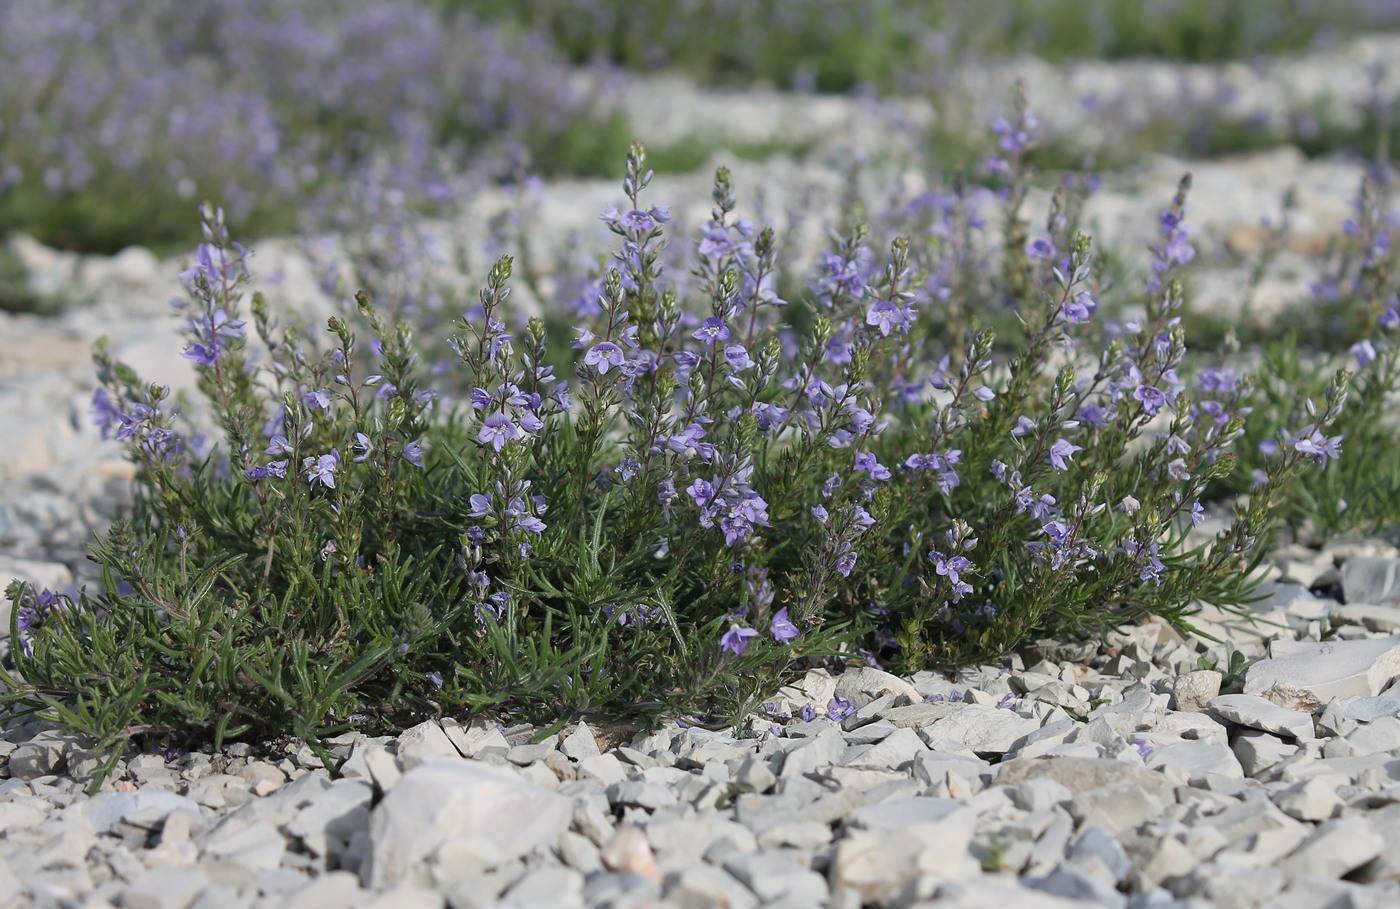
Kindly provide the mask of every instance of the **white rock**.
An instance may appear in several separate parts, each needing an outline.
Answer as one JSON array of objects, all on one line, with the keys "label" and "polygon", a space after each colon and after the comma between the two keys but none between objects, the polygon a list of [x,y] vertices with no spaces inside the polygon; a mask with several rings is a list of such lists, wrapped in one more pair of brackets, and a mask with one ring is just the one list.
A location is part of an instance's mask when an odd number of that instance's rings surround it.
[{"label": "white rock", "polygon": [[360,872],[365,885],[381,889],[422,873],[427,862],[442,845],[455,841],[470,841],[484,869],[523,855],[536,848],[552,846],[569,826],[574,811],[569,799],[528,784],[511,771],[464,761],[426,763],[407,772],[370,814],[370,852]]},{"label": "white rock", "polygon": [[1246,671],[1244,693],[1261,695],[1281,706],[1310,712],[1335,697],[1376,696],[1400,673],[1400,634],[1382,638],[1348,641],[1302,642],[1275,640],[1271,646],[1271,657],[1252,664]]},{"label": "white rock", "polygon": [[759,902],[755,895],[724,870],[705,864],[693,864],[667,874],[664,883],[663,893],[669,904],[681,909],[714,909],[719,906],[728,909],[757,909]]},{"label": "white rock", "polygon": [[908,682],[890,673],[867,666],[849,668],[836,679],[834,694],[848,697],[852,694],[860,694],[869,699],[874,699],[886,694],[905,697],[914,702],[920,702],[922,698],[917,689]]},{"label": "white rock", "polygon": [[1257,776],[1262,771],[1295,754],[1299,750],[1296,745],[1285,742],[1277,736],[1257,730],[1244,730],[1238,734],[1231,747],[1240,763],[1245,775],[1252,778]]},{"label": "white rock", "polygon": [[1229,778],[1244,778],[1243,770],[1233,752],[1227,745],[1217,742],[1185,740],[1155,748],[1146,759],[1147,766],[1153,769],[1172,767],[1184,772],[1193,785],[1204,783],[1209,775],[1217,775]]},{"label": "white rock", "polygon": [[642,830],[631,824],[625,824],[617,828],[610,841],[601,848],[599,856],[602,866],[611,871],[638,875],[659,884],[661,880],[661,874],[646,835]]},{"label": "white rock", "polygon": [[970,825],[954,821],[910,824],[891,831],[855,831],[838,840],[828,871],[829,882],[832,888],[842,887],[857,890],[864,903],[886,903],[915,877],[926,873],[943,879],[969,877],[980,874],[980,865],[969,851],[972,833]]},{"label": "white rock", "polygon": [[410,728],[399,735],[397,753],[400,765],[404,771],[409,771],[424,763],[460,757],[460,752],[436,721],[428,720]]},{"label": "white rock", "polygon": [[1338,787],[1345,784],[1346,780],[1332,776],[1317,776],[1292,785],[1274,794],[1271,799],[1277,807],[1286,814],[1300,821],[1319,822],[1332,818],[1340,812],[1345,803],[1337,791]]},{"label": "white rock", "polygon": [[234,816],[230,815],[217,827],[213,829],[201,845],[204,855],[226,860],[255,872],[267,871],[278,867],[286,850],[286,842],[278,828],[269,823],[259,820],[243,824],[232,823]]},{"label": "white rock", "polygon": [[1348,603],[1364,603],[1372,605],[1400,604],[1400,559],[1374,556],[1354,556],[1341,565],[1342,586]]},{"label": "white rock", "polygon": [[983,754],[1003,754],[1012,748],[1018,740],[1041,727],[1038,719],[1024,717],[1012,710],[976,705],[968,705],[939,721],[920,730],[920,734],[931,750]]},{"label": "white rock", "polygon": [[897,769],[912,762],[920,752],[925,752],[929,750],[915,730],[907,728],[896,728],[893,732],[886,736],[855,760],[847,762],[847,766],[856,768]]},{"label": "white rock", "polygon": [[545,866],[528,873],[508,889],[501,902],[502,909],[544,909],[549,906],[564,909],[583,906],[584,876],[574,869],[556,866]]},{"label": "white rock", "polygon": [[560,747],[561,752],[573,760],[580,761],[586,758],[595,756],[601,753],[595,737],[590,727],[585,722],[580,722],[576,729],[561,740]]},{"label": "white rock", "polygon": [[1171,705],[1172,709],[1182,711],[1201,711],[1208,702],[1219,694],[1223,676],[1220,672],[1213,670],[1197,670],[1177,678],[1173,691]]},{"label": "white rock", "polygon": [[621,782],[627,779],[627,772],[623,765],[613,753],[607,753],[589,756],[579,761],[578,772],[580,779],[594,779],[604,786]]},{"label": "white rock", "polygon": [[197,866],[188,867],[166,867],[150,870],[126,886],[121,892],[121,905],[126,909],[186,909],[210,882],[209,876],[205,870]]},{"label": "white rock", "polygon": [[778,776],[784,779],[818,771],[837,762],[846,748],[846,742],[838,727],[834,725],[827,725],[814,737],[788,752]]},{"label": "white rock", "polygon": [[1313,739],[1315,734],[1312,716],[1308,713],[1283,708],[1260,696],[1248,694],[1235,694],[1216,697],[1209,701],[1208,708],[1222,718],[1236,724],[1300,740]]},{"label": "white rock", "polygon": [[723,867],[757,896],[763,906],[783,900],[790,901],[795,905],[825,905],[829,894],[827,883],[822,876],[790,859],[774,853],[758,854],[735,852],[723,859]]},{"label": "white rock", "polygon": [[1380,833],[1362,816],[1353,815],[1324,822],[1292,853],[1281,863],[1283,872],[1292,881],[1304,875],[1338,878],[1366,864],[1379,855],[1386,844]]}]

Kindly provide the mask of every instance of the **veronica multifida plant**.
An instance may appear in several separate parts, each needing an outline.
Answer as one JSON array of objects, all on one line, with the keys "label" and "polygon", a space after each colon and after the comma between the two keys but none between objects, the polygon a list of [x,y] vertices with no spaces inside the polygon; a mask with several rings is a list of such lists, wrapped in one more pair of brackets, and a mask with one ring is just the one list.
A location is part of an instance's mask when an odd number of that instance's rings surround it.
[{"label": "veronica multifida plant", "polygon": [[[774,233],[741,219],[729,174],[721,168],[689,276],[671,277],[660,262],[671,214],[644,198],[651,175],[636,144],[623,183],[627,208],[604,215],[619,241],[577,329],[572,381],[556,375],[542,321],[508,329],[511,259],[497,261],[451,339],[459,382],[449,395],[428,390],[408,323],[384,319],[362,293],[354,317],[329,319],[324,339],[278,324],[260,295],[241,308],[249,277],[216,209],[204,208],[205,239],[189,272],[184,355],[194,363],[208,411],[178,404],[99,349],[95,414],[137,462],[137,509],[92,548],[107,578],[102,589],[32,610],[8,699],[112,743],[138,736],[188,743],[291,732],[308,739],[354,725],[393,728],[418,715],[504,708],[740,714],[798,658],[832,656],[844,638],[860,637],[870,659],[893,658],[900,667],[955,666],[997,655],[1045,631],[1094,632],[1153,612],[1181,622],[1197,597],[1228,605],[1245,598],[1278,491],[1308,458],[1330,459],[1336,442],[1324,433],[1343,405],[1344,374],[1230,529],[1205,548],[1182,549],[1206,483],[1230,469],[1251,386],[1225,366],[1185,387],[1178,269],[1191,259],[1184,189],[1164,215],[1141,320],[1097,327],[1090,239],[1061,232],[1004,252],[1029,258],[1000,272],[1023,329],[1008,358],[974,325],[936,353],[917,327],[936,301],[905,237],[880,254],[856,224],[821,257],[800,329],[787,316]],[[199,445],[195,423],[214,428],[218,443]]]}]

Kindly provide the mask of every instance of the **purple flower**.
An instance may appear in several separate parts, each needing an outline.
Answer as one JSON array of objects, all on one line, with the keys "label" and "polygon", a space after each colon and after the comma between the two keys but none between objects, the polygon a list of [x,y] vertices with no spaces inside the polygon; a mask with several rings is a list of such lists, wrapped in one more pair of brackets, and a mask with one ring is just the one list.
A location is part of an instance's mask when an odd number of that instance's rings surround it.
[{"label": "purple flower", "polygon": [[498,412],[488,415],[484,421],[477,438],[479,443],[491,445],[496,452],[500,451],[508,441],[517,440],[524,436],[522,430],[504,414]]},{"label": "purple flower", "polygon": [[758,632],[754,629],[732,624],[722,637],[720,645],[722,651],[726,649],[736,655],[742,655],[747,646],[750,639],[758,636]]},{"label": "purple flower", "polygon": [[1359,368],[1364,368],[1376,359],[1377,353],[1373,344],[1368,340],[1363,340],[1351,346],[1349,350],[1355,358]]},{"label": "purple flower", "polygon": [[268,455],[287,454],[292,454],[293,450],[287,438],[280,434],[274,434],[269,441],[269,445],[263,452]]},{"label": "purple flower", "polygon": [[309,391],[303,395],[303,401],[309,407],[315,407],[329,413],[331,400],[329,389],[317,389],[319,390]]},{"label": "purple flower", "polygon": [[816,712],[813,704],[803,704],[796,712],[796,716],[804,722],[810,722],[816,719]]},{"label": "purple flower", "polygon": [[1066,459],[1071,457],[1075,453],[1083,449],[1063,439],[1057,439],[1048,450],[1048,458],[1053,468],[1057,470],[1067,470]]},{"label": "purple flower", "polygon": [[335,488],[335,474],[339,461],[338,450],[333,448],[329,453],[315,457],[308,457],[303,460],[303,464],[308,481],[313,489],[319,483],[329,488]]},{"label": "purple flower", "polygon": [[1318,464],[1325,466],[1330,459],[1340,458],[1340,446],[1343,436],[1326,437],[1314,425],[1309,425],[1289,440],[1289,444],[1298,452],[1314,459]]},{"label": "purple flower", "polygon": [[618,218],[618,222],[624,228],[638,233],[652,230],[656,225],[656,221],[651,214],[645,211],[633,209],[624,213]]},{"label": "purple flower", "polygon": [[753,366],[754,362],[746,348],[741,345],[726,345],[724,349],[724,356],[731,369],[738,372]]},{"label": "purple flower", "polygon": [[897,330],[904,334],[911,319],[908,312],[889,300],[882,300],[875,303],[868,311],[866,315],[866,324],[879,328],[883,337],[888,337],[892,330]]},{"label": "purple flower", "polygon": [[[362,462],[368,459],[372,447],[372,443],[369,437],[360,431],[355,434],[356,440],[352,445],[352,451],[358,453],[352,458],[352,462]],[[268,448],[268,453],[272,453],[272,449]]]},{"label": "purple flower", "polygon": [[211,367],[217,361],[220,351],[216,344],[193,343],[183,351],[183,357],[205,367]]},{"label": "purple flower", "polygon": [[606,374],[611,366],[621,367],[625,360],[624,351],[618,345],[608,341],[603,341],[594,346],[585,354],[583,361],[586,365],[595,366],[600,374]]},{"label": "purple flower", "polygon": [[1017,426],[1011,430],[1012,437],[1019,437],[1036,432],[1036,426],[1034,421],[1023,415],[1018,417]]},{"label": "purple flower", "polygon": [[833,721],[840,721],[850,716],[854,711],[854,706],[851,701],[844,697],[837,695],[829,699],[826,709],[826,716]]},{"label": "purple flower", "polygon": [[800,634],[800,630],[788,619],[788,608],[784,607],[773,615],[770,625],[770,632],[775,640],[786,645]]},{"label": "purple flower", "polygon": [[836,570],[843,577],[849,577],[857,562],[857,553],[853,552],[850,541],[843,541],[841,545],[841,553],[836,564]]},{"label": "purple flower", "polygon": [[426,673],[425,672],[425,677],[435,688],[440,690],[443,687],[444,679],[441,673],[437,671],[431,671]]},{"label": "purple flower", "polygon": [[480,517],[485,516],[489,512],[491,505],[491,496],[488,494],[474,494],[469,497],[469,516],[474,517]]},{"label": "purple flower", "polygon": [[873,480],[888,480],[891,476],[890,470],[879,463],[874,454],[866,452],[857,452],[854,458],[854,470],[859,471],[868,471]]},{"label": "purple flower", "polygon": [[704,342],[713,343],[730,339],[730,331],[718,317],[709,317],[704,320],[699,328],[693,333],[691,337]]},{"label": "purple flower", "polygon": [[1153,386],[1143,384],[1137,386],[1133,392],[1133,398],[1143,404],[1144,412],[1149,416],[1155,416],[1167,402],[1166,395],[1159,389]]},{"label": "purple flower", "polygon": [[1079,291],[1073,300],[1066,301],[1061,308],[1061,314],[1065,321],[1071,324],[1080,324],[1088,320],[1097,311],[1097,304],[1087,291]]},{"label": "purple flower", "polygon": [[696,478],[692,483],[685,491],[694,500],[697,505],[703,506],[709,503],[714,495],[714,489],[711,483],[701,478]]},{"label": "purple flower", "polygon": [[1191,477],[1186,465],[1185,460],[1181,458],[1177,458],[1170,461],[1167,466],[1168,475],[1171,479],[1184,482],[1189,481]]},{"label": "purple flower", "polygon": [[402,451],[402,455],[404,459],[414,466],[421,468],[424,466],[422,459],[424,452],[420,439],[410,442],[405,445]]}]

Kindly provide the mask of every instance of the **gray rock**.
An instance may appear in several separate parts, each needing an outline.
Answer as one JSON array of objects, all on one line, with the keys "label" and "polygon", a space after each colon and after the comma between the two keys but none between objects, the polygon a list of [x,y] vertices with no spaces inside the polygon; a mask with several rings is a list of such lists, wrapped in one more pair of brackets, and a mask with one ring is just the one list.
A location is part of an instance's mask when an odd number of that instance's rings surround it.
[{"label": "gray rock", "polygon": [[1292,882],[1305,875],[1313,875],[1329,878],[1338,878],[1367,864],[1378,856],[1386,844],[1382,836],[1364,817],[1353,815],[1323,822],[1282,864],[1283,873]]},{"label": "gray rock", "polygon": [[873,700],[887,694],[906,697],[913,702],[922,701],[922,696],[912,684],[890,673],[867,666],[857,666],[846,670],[836,680],[835,695],[849,697],[853,694],[863,695],[864,699]]},{"label": "gray rock", "polygon": [[1177,678],[1172,694],[1171,709],[1182,711],[1202,711],[1206,704],[1218,695],[1222,684],[1223,676],[1220,672],[1213,670],[1197,670]]},{"label": "gray rock", "polygon": [[945,702],[917,703],[884,709],[880,714],[881,718],[899,727],[912,728],[920,728],[928,726],[967,706],[961,702],[953,703]]},{"label": "gray rock", "polygon": [[1131,861],[1121,844],[1109,832],[1098,826],[1088,826],[1078,837],[1068,851],[1067,856],[1071,863],[1083,864],[1092,859],[1103,867],[1110,875],[1115,884],[1125,879],[1131,869]]},{"label": "gray rock", "polygon": [[180,811],[198,819],[202,817],[200,806],[191,798],[160,790],[139,790],[131,792],[101,792],[83,804],[82,809],[98,834],[105,834],[118,824],[122,824],[154,830],[159,829],[172,812]]},{"label": "gray rock", "polygon": [[372,811],[369,826],[370,852],[360,872],[365,885],[378,888],[391,886],[412,877],[418,879],[427,861],[446,843],[468,841],[483,869],[523,855],[534,849],[553,845],[573,819],[573,807],[568,799],[530,785],[508,770],[461,761],[427,763],[410,770]]},{"label": "gray rock", "polygon": [[1400,631],[1400,609],[1395,605],[1375,605],[1367,603],[1351,603],[1333,608],[1329,614],[1332,624],[1339,626],[1361,626],[1370,631],[1381,633],[1392,633]]},{"label": "gray rock", "polygon": [[1011,749],[1017,741],[1040,727],[1040,720],[1024,717],[1011,710],[970,704],[928,727],[921,728],[920,735],[931,749],[936,751],[969,752],[981,755],[1000,755]]},{"label": "gray rock", "polygon": [[1275,640],[1271,646],[1271,658],[1258,661],[1246,670],[1244,693],[1260,695],[1281,706],[1310,713],[1335,697],[1376,696],[1400,673],[1400,634],[1387,637],[1352,641],[1298,642]]},{"label": "gray rock", "polygon": [[1348,603],[1362,603],[1374,605],[1382,605],[1390,603],[1400,603],[1400,559],[1371,556],[1354,556],[1341,565],[1342,587]]},{"label": "gray rock", "polygon": [[528,873],[507,890],[501,902],[502,909],[545,909],[552,906],[561,909],[572,909],[583,906],[584,875],[573,869],[557,866],[546,866]]},{"label": "gray rock", "polygon": [[1026,886],[1074,901],[1078,905],[1091,904],[1119,909],[1127,907],[1127,897],[1108,885],[1075,866],[1066,864],[1060,866],[1044,877],[1025,879]]},{"label": "gray rock", "polygon": [[422,764],[439,760],[460,758],[460,752],[436,721],[428,720],[408,729],[399,736],[397,753],[401,768],[406,772]]},{"label": "gray rock", "polygon": [[181,867],[177,866],[152,869],[129,883],[121,892],[121,905],[126,909],[187,909],[202,890],[210,884],[210,876],[199,866]]},{"label": "gray rock", "polygon": [[946,880],[978,875],[981,867],[969,850],[972,834],[971,825],[950,821],[936,822],[915,822],[892,829],[860,830],[849,833],[837,842],[828,871],[830,887],[852,889],[859,893],[864,903],[886,903],[919,875],[929,875]]},{"label": "gray rock", "polygon": [[576,761],[581,761],[587,758],[599,755],[601,752],[595,737],[590,727],[584,722],[580,722],[578,727],[560,741],[560,751],[566,756]]},{"label": "gray rock", "polygon": [[787,753],[778,777],[785,779],[811,773],[837,762],[845,750],[846,743],[839,729],[833,725],[828,725],[815,736]]},{"label": "gray rock", "polygon": [[1339,814],[1345,803],[1336,790],[1343,781],[1336,777],[1328,776],[1317,776],[1292,785],[1274,794],[1271,799],[1279,809],[1291,817],[1301,821],[1316,822],[1327,820]]},{"label": "gray rock", "polygon": [[846,762],[846,766],[860,768],[897,769],[911,764],[919,753],[928,751],[927,747],[915,731],[908,728],[896,728],[856,759]]},{"label": "gray rock", "polygon": [[581,779],[592,779],[605,786],[626,781],[628,774],[624,766],[613,753],[604,753],[583,758],[578,764],[578,774]]},{"label": "gray rock", "polygon": [[753,893],[723,869],[704,864],[696,864],[668,873],[663,882],[663,894],[670,904],[680,909],[713,909],[720,906],[729,909],[757,909],[759,901]]},{"label": "gray rock", "polygon": [[1242,769],[1247,777],[1256,777],[1264,770],[1275,765],[1298,752],[1298,746],[1286,742],[1272,734],[1256,730],[1245,730],[1238,734],[1231,747]]},{"label": "gray rock", "polygon": [[790,900],[809,905],[820,905],[825,903],[829,894],[827,882],[820,874],[787,858],[771,853],[750,854],[741,852],[733,852],[723,860],[723,868],[743,884],[766,906],[780,900]]},{"label": "gray rock", "polygon": [[269,871],[278,867],[286,851],[286,842],[276,826],[261,820],[255,820],[245,823],[232,823],[234,816],[230,815],[209,833],[201,844],[204,855],[224,860],[255,872]]},{"label": "gray rock", "polygon": [[1211,712],[1225,720],[1244,726],[1300,740],[1313,739],[1315,734],[1312,716],[1306,713],[1281,707],[1260,696],[1248,694],[1222,695],[1209,701],[1208,707]]}]

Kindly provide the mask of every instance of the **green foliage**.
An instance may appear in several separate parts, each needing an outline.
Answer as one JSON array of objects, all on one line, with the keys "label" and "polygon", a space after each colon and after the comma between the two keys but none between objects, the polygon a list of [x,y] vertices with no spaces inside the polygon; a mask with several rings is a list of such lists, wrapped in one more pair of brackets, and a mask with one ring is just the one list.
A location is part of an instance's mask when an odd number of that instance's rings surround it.
[{"label": "green foliage", "polygon": [[[1230,607],[1247,601],[1281,493],[1306,469],[1304,450],[1285,450],[1226,532],[1193,548],[1185,536],[1206,485],[1231,473],[1251,386],[1240,380],[1211,392],[1229,419],[1200,420],[1201,395],[1176,379],[1186,353],[1176,259],[1159,258],[1145,319],[1108,338],[1092,322],[1090,238],[1056,233],[1068,262],[1009,259],[989,279],[1014,309],[1018,335],[1002,349],[969,308],[965,332],[929,331],[933,305],[914,315],[912,302],[930,279],[911,241],[897,236],[878,254],[860,223],[833,244],[797,327],[772,288],[783,286],[776,234],[742,224],[728,170],[717,171],[707,241],[679,294],[660,265],[668,214],[642,200],[651,173],[637,144],[626,159],[626,212],[606,215],[624,250],[602,280],[597,312],[579,331],[573,383],[556,377],[542,320],[507,329],[512,259],[499,259],[451,339],[457,373],[436,387],[407,320],[385,318],[365,293],[321,335],[277,323],[251,281],[218,211],[203,209],[206,242],[189,273],[185,355],[196,363],[203,406],[178,402],[97,347],[99,418],[126,443],[137,468],[137,508],[92,548],[107,582],[70,600],[15,589],[16,672],[2,698],[113,746],[133,738],[184,745],[292,733],[308,741],[349,728],[391,731],[420,716],[508,710],[551,719],[580,710],[736,722],[797,667],[863,646],[902,670],[982,663],[1042,634],[1096,634],[1154,613],[1184,625],[1197,599]],[[1002,233],[1023,245],[1024,168],[1016,159]],[[1338,419],[1348,384],[1339,373],[1312,421],[1320,432]],[[1166,250],[1184,241],[1185,185],[1169,211]],[[196,427],[216,427],[218,444],[195,447]]]}]

